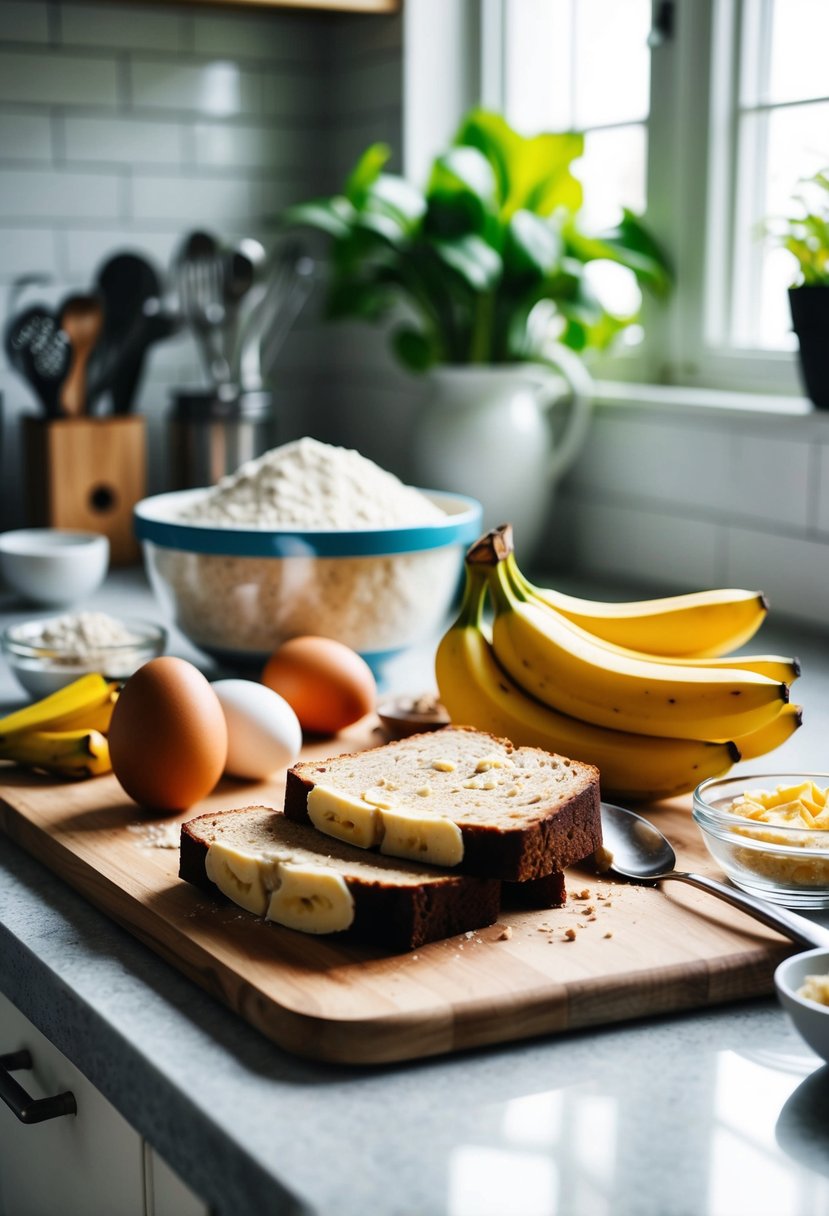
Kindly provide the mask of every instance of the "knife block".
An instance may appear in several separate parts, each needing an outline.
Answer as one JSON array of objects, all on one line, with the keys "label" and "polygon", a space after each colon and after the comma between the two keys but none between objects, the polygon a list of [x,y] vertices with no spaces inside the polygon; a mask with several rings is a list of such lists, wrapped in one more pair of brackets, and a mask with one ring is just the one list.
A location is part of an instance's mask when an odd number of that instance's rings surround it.
[{"label": "knife block", "polygon": [[29,518],[32,525],[94,531],[108,536],[112,565],[131,565],[139,560],[139,550],[133,531],[133,506],[146,494],[146,420],[139,415],[102,418],[43,419],[35,417],[24,417],[24,454]]}]

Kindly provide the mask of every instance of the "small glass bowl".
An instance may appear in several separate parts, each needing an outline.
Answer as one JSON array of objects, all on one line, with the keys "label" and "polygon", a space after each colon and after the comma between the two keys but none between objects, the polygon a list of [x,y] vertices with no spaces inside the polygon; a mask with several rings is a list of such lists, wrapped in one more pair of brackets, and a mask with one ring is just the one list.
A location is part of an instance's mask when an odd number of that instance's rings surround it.
[{"label": "small glass bowl", "polygon": [[752,820],[733,813],[729,809],[736,798],[748,791],[775,791],[779,787],[795,786],[810,781],[822,789],[829,787],[829,773],[781,773],[712,778],[700,784],[693,794],[693,817],[701,831],[709,851],[734,885],[769,902],[795,908],[829,908],[829,829],[795,827]]},{"label": "small glass bowl", "polygon": [[118,618],[119,623],[128,629],[134,640],[123,644],[102,646],[94,649],[60,648],[53,644],[46,644],[41,641],[42,630],[56,618],[31,620],[6,627],[0,640],[3,652],[13,673],[24,689],[36,698],[44,697],[90,672],[99,672],[109,680],[120,681],[127,679],[140,666],[163,653],[167,642],[167,631],[156,623],[126,618]]}]

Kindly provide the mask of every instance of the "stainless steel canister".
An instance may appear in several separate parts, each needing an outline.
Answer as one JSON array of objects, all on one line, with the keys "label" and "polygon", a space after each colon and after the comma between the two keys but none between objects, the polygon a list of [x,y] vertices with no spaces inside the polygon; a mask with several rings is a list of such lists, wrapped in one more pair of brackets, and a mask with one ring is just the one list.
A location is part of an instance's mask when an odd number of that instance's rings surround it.
[{"label": "stainless steel canister", "polygon": [[241,393],[224,398],[218,394],[205,391],[179,390],[173,393],[169,418],[171,466],[170,473],[171,489],[187,489],[215,484],[222,477],[233,472],[243,463],[260,455],[276,444],[276,429],[272,394],[266,390]]}]

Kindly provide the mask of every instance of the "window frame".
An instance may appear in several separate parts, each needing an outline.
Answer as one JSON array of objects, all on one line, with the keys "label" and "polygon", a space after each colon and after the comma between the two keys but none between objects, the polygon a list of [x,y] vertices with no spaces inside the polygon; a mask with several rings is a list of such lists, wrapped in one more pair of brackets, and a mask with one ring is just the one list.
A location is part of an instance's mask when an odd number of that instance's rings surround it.
[{"label": "window frame", "polygon": [[[665,306],[646,301],[643,314],[646,338],[641,347],[595,358],[594,373],[612,379],[799,396],[802,392],[798,378],[796,350],[779,351],[736,345],[722,345],[710,339],[711,332],[723,331],[732,305],[734,255],[736,248],[736,174],[730,170],[738,154],[738,114],[743,24],[747,19],[748,0],[674,0],[673,36],[659,39],[651,55],[651,104],[648,122],[648,223],[671,254],[679,288]],[[480,11],[479,96],[483,104],[507,113],[508,79],[509,0],[482,0]],[[719,270],[725,260],[728,272]]]}]

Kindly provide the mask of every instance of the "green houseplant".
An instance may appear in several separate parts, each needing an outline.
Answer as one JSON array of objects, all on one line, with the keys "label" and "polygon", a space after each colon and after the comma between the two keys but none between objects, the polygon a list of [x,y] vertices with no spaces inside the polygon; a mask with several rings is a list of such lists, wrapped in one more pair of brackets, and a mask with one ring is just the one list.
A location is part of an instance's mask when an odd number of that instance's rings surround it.
[{"label": "green houseplant", "polygon": [[804,189],[795,199],[797,210],[789,216],[768,223],[767,230],[775,241],[793,255],[797,263],[797,276],[788,293],[793,325],[799,344],[801,373],[806,393],[815,406],[829,410],[829,167],[802,182]]},{"label": "green houseplant", "polygon": [[424,189],[386,170],[390,149],[378,143],[366,149],[338,195],[291,208],[283,217],[285,224],[310,226],[328,236],[330,269],[326,305],[328,318],[359,319],[387,326],[395,358],[409,371],[426,374],[427,391],[412,438],[411,461],[419,484],[466,493],[483,501],[486,526],[512,521],[520,553],[528,558],[544,536],[553,487],[578,454],[587,433],[593,388],[582,355],[605,347],[638,316],[638,308],[620,316],[605,306],[591,286],[588,264],[602,260],[622,265],[645,289],[664,296],[670,281],[665,257],[640,219],[627,210],[613,229],[592,233],[579,221],[584,196],[572,164],[583,152],[583,136],[572,133],[522,137],[498,115],[477,108],[464,118],[452,146],[434,160]]},{"label": "green houseplant", "polygon": [[618,332],[636,320],[638,311],[620,317],[602,304],[584,273],[588,263],[604,258],[628,268],[642,287],[664,297],[671,281],[665,256],[639,218],[627,210],[614,228],[591,234],[579,224],[584,192],[571,167],[583,151],[583,136],[573,133],[521,137],[500,115],[477,109],[464,118],[452,146],[435,159],[425,190],[385,170],[391,150],[379,143],[365,150],[339,195],[290,208],[282,217],[288,225],[307,225],[331,237],[327,316],[394,323],[390,339],[399,362],[414,372],[443,364],[499,364],[544,358],[544,344],[552,326],[558,341],[577,352],[608,347]]}]

